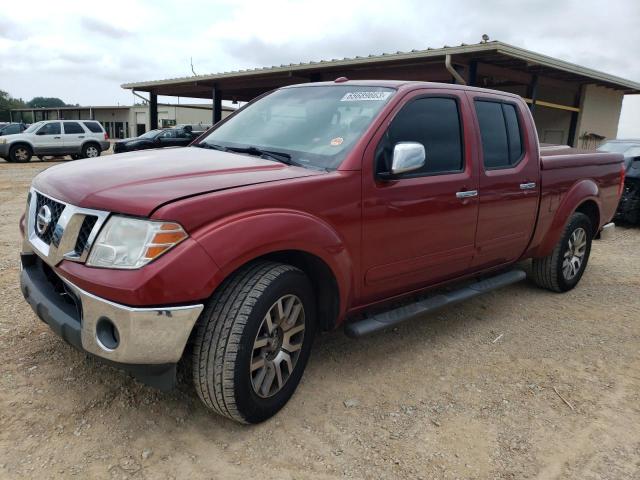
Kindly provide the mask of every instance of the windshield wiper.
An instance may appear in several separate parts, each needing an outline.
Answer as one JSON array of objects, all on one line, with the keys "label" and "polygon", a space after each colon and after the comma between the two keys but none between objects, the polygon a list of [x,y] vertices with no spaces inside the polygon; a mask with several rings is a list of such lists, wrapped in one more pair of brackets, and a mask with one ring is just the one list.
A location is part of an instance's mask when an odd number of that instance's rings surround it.
[{"label": "windshield wiper", "polygon": [[192,146],[200,148],[211,149],[222,151],[227,151],[230,150],[226,147],[219,145],[215,144],[211,144],[204,142],[196,144],[192,145]]},{"label": "windshield wiper", "polygon": [[248,146],[246,147],[227,147],[227,151],[239,153],[245,153],[251,155],[268,157],[275,160],[288,165],[295,165],[290,154],[282,152],[273,151],[260,149],[254,146]]}]

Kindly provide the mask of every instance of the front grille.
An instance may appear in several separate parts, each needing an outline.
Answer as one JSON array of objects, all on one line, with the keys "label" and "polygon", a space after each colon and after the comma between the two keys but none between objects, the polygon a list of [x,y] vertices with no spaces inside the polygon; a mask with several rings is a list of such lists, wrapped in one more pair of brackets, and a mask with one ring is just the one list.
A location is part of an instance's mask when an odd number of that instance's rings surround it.
[{"label": "front grille", "polygon": [[79,232],[74,250],[78,255],[82,255],[83,252],[87,245],[89,237],[98,219],[98,217],[91,215],[87,215],[84,219]]},{"label": "front grille", "polygon": [[[44,242],[50,246],[57,223],[65,207],[65,205],[49,198],[37,192],[36,197],[35,217],[33,220],[35,228],[35,234]],[[37,228],[38,214],[43,206],[48,206],[51,211],[51,220],[49,225],[44,232],[40,233]]]}]

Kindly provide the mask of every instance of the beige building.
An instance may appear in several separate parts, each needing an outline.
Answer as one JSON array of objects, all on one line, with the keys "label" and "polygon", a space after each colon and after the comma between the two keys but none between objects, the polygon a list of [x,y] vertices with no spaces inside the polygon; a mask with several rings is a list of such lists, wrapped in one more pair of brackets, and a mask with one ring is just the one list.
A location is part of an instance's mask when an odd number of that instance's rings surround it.
[{"label": "beige building", "polygon": [[[179,124],[193,124],[212,125],[212,110],[211,106],[199,104],[158,104],[157,126],[150,126],[149,105],[119,106],[79,106],[55,108],[15,109],[11,111],[12,121],[18,121],[33,122],[43,120],[68,119],[93,119],[99,121],[104,127],[110,138],[120,138],[133,137],[155,128],[170,127]],[[232,113],[234,109],[227,107],[223,107],[223,118]]]}]

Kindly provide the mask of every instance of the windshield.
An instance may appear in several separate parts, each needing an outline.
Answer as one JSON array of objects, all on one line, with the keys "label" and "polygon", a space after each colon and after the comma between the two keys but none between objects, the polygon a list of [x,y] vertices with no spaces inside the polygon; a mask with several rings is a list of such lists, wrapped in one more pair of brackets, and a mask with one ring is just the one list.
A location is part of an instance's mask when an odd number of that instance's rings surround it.
[{"label": "windshield", "polygon": [[23,132],[25,133],[32,133],[40,127],[44,122],[40,121],[42,122],[38,122],[31,125]]},{"label": "windshield", "polygon": [[201,143],[226,148],[239,148],[254,147],[258,149],[288,154],[294,164],[319,169],[334,169],[338,167],[346,155],[390,98],[395,90],[383,87],[337,85],[333,86],[315,86],[286,88],[278,90],[246,107],[208,135]]},{"label": "windshield", "polygon": [[635,143],[617,142],[606,142],[600,146],[596,149],[601,152],[614,153],[620,153],[624,154],[629,149],[635,146],[639,146],[640,145]]},{"label": "windshield", "polygon": [[152,139],[159,135],[163,130],[157,129],[156,130],[152,130],[145,133],[139,136],[139,138],[150,139]]}]

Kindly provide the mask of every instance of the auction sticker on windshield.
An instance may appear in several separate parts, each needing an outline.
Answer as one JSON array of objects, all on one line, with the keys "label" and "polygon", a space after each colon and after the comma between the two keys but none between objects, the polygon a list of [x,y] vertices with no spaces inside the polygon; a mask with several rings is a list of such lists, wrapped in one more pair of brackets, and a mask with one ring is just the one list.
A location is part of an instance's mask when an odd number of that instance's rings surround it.
[{"label": "auction sticker on windshield", "polygon": [[349,101],[383,101],[387,99],[391,94],[391,92],[373,91],[359,91],[357,92],[349,92],[344,95],[341,99],[342,102]]}]

